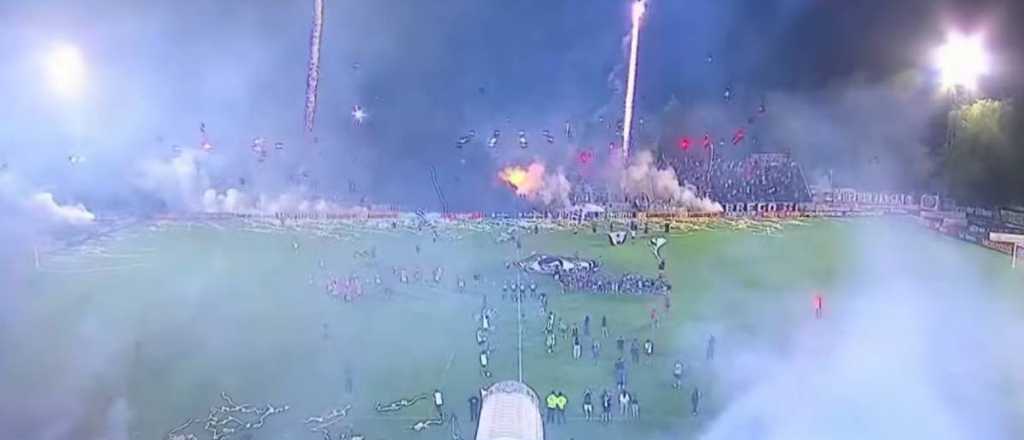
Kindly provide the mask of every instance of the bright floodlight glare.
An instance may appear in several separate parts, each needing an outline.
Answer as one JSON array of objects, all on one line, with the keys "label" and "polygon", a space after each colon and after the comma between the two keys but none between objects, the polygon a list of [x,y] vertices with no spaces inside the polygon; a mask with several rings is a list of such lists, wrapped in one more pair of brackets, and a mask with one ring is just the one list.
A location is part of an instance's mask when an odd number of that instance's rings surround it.
[{"label": "bright floodlight glare", "polygon": [[970,36],[958,33],[952,33],[947,39],[945,44],[939,48],[936,54],[936,62],[941,74],[941,81],[944,88],[962,87],[969,90],[974,90],[977,86],[978,78],[989,71],[989,58],[984,46],[981,35]]},{"label": "bright floodlight glare", "polygon": [[64,97],[73,98],[81,94],[85,81],[86,71],[84,59],[80,51],[74,46],[67,44],[60,44],[49,53],[46,61],[47,72],[50,85],[56,93]]}]

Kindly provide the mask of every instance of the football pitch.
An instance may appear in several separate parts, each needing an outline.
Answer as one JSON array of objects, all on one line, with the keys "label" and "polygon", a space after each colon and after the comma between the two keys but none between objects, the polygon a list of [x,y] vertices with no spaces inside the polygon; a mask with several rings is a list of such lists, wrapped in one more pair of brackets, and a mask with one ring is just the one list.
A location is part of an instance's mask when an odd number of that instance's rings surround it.
[{"label": "football pitch", "polygon": [[[46,253],[18,296],[16,313],[0,335],[2,407],[39,415],[38,408],[53,408],[53,420],[24,420],[25,425],[51,424],[65,427],[76,438],[100,438],[118,422],[131,439],[167,439],[170,431],[193,418],[201,421],[181,432],[211,438],[201,427],[212,407],[224,405],[223,392],[241,404],[287,406],[287,411],[268,415],[260,428],[222,437],[226,439],[321,439],[307,420],[352,405],[342,420],[328,428],[331,435],[354,434],[370,439],[453,439],[450,424],[414,431],[413,424],[436,416],[430,397],[399,411],[380,413],[373,406],[440,390],[463,438],[474,438],[466,399],[495,381],[521,378],[541,396],[558,389],[569,397],[567,424],[545,427],[549,439],[693,438],[707,430],[744,388],[722,378],[723,367],[740,361],[737,346],[786,346],[798,329],[827,324],[844,313],[842,305],[858,290],[847,287],[876,247],[884,250],[884,266],[913,268],[940,282],[966,276],[954,270],[927,274],[929,266],[947,268],[950,256],[967,263],[952,266],[988,280],[991,290],[971,293],[1006,301],[1015,317],[1024,315],[1019,298],[1024,276],[1011,270],[1006,256],[935,234],[903,218],[751,224],[712,222],[664,234],[656,227],[621,246],[610,246],[603,232],[560,230],[518,230],[522,248],[496,239],[506,228],[452,228],[435,241],[428,232],[344,226],[312,231],[231,224],[169,224],[135,226],[70,249]],[[667,312],[662,297],[562,293],[550,277],[523,274],[505,264],[533,252],[598,259],[606,273],[657,276],[657,263],[647,242],[653,235],[669,238],[662,252],[671,286],[671,307]],[[602,390],[616,391],[612,364],[618,356],[615,339],[653,341],[656,353],[635,365],[625,352],[630,390],[640,401],[640,420],[623,420],[616,405],[612,424],[584,421],[580,407],[584,389],[593,389],[596,407]],[[549,295],[549,309],[570,324],[591,316],[590,336],[582,336],[583,357],[572,359],[570,342],[559,337],[554,354],[547,353],[540,302],[529,297],[520,304],[502,296],[501,285],[518,277]],[[476,333],[483,298],[495,311],[489,378],[480,373]],[[326,294],[325,281],[352,275],[362,279],[366,294],[349,302]],[[678,360],[687,365],[682,389],[673,389],[672,366]],[[811,306],[816,291],[825,297],[825,315],[817,324]],[[691,392],[697,386],[703,395],[700,414],[691,416]],[[402,284],[394,274],[396,266],[423,276]],[[715,359],[705,358],[707,336],[717,339]],[[600,317],[607,317],[610,337],[601,337]],[[593,337],[602,344],[596,360],[590,348]],[[657,309],[661,325],[651,326],[651,309]],[[439,284],[431,279],[437,266],[444,270]],[[455,285],[459,277],[467,282],[462,292]]]}]

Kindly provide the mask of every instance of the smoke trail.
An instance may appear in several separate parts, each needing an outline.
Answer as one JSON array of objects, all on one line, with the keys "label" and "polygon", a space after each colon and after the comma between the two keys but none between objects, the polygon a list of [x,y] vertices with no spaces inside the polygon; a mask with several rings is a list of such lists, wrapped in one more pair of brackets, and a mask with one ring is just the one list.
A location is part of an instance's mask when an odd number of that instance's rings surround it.
[{"label": "smoke trail", "polygon": [[631,40],[630,61],[627,79],[626,94],[624,108],[623,143],[622,147],[624,156],[628,157],[632,127],[633,112],[638,54],[639,32],[640,23],[646,7],[643,0],[637,0],[632,7],[632,21]]},{"label": "smoke trail", "polygon": [[305,128],[308,133],[312,133],[314,128],[317,103],[317,96],[319,73],[320,53],[323,23],[323,18],[324,0],[314,0],[314,14],[313,23],[310,40],[310,56],[308,65],[306,95],[305,116]]}]

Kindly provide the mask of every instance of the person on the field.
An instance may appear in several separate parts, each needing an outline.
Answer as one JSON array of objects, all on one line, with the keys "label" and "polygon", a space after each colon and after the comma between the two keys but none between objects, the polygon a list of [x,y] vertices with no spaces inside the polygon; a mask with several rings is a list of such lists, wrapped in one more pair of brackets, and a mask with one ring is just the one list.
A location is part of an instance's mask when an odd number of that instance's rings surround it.
[{"label": "person on the field", "polygon": [[652,339],[646,339],[643,346],[644,346],[644,351],[645,355],[649,358],[653,356],[654,352],[654,346],[653,341],[650,340]]},{"label": "person on the field", "polygon": [[566,420],[565,410],[568,403],[568,398],[561,391],[557,391],[557,399],[558,409],[557,416],[559,424],[565,424]]},{"label": "person on the field", "polygon": [[478,328],[476,331],[476,338],[478,345],[479,346],[483,346],[487,341],[487,331],[482,328]]},{"label": "person on the field", "polygon": [[351,365],[346,363],[344,370],[344,384],[345,392],[349,394],[353,393],[354,386],[353,375]]},{"label": "person on the field", "polygon": [[470,420],[474,421],[478,419],[480,411],[480,400],[478,396],[474,394],[468,399],[470,416]]},{"label": "person on the field", "polygon": [[592,396],[591,392],[589,388],[587,388],[584,393],[583,400],[583,411],[586,421],[590,421],[592,418],[593,407],[592,402]]},{"label": "person on the field", "polygon": [[630,353],[632,360],[634,364],[638,364],[640,360],[640,347],[638,342],[636,338],[633,338],[630,344]]},{"label": "person on the field", "polygon": [[573,336],[573,344],[572,353],[573,359],[580,359],[582,347],[581,346],[580,341],[578,336]]},{"label": "person on the field", "polygon": [[555,423],[556,419],[556,414],[558,406],[558,398],[554,391],[551,391],[546,397],[545,401],[547,410],[546,418],[546,422],[551,424]]},{"label": "person on the field", "polygon": [[619,399],[620,414],[624,419],[628,417],[629,412],[629,408],[631,397],[628,391],[622,389],[619,394],[618,401]]},{"label": "person on the field", "polygon": [[656,307],[652,307],[651,310],[650,314],[651,324],[652,328],[657,328],[661,325],[660,324],[658,313]]},{"label": "person on the field", "polygon": [[558,328],[562,339],[568,339],[569,329],[567,324],[564,319],[560,317],[558,321]]},{"label": "person on the field", "polygon": [[631,415],[634,420],[639,420],[639,404],[638,400],[634,394],[631,397],[630,409]]},{"label": "person on the field", "polygon": [[439,417],[441,417],[444,415],[443,408],[443,395],[439,389],[435,389],[433,393],[433,398],[435,407],[438,413]]},{"label": "person on the field", "polygon": [[625,341],[623,337],[619,336],[616,340],[616,346],[619,353],[619,356],[623,356],[624,354]]},{"label": "person on the field", "polygon": [[486,348],[480,351],[479,360],[482,375],[485,377],[490,377],[491,375],[488,369],[488,365],[489,361],[488,356],[488,351]]},{"label": "person on the field", "polygon": [[673,388],[678,389],[681,387],[684,373],[684,366],[682,362],[677,360],[673,367],[673,377],[674,379]]},{"label": "person on the field", "polygon": [[600,343],[597,339],[593,339],[591,348],[592,356],[595,362],[596,362],[599,357],[600,353]]},{"label": "person on the field", "polygon": [[620,356],[616,361],[614,365],[615,366],[616,384],[620,390],[625,388],[626,384],[626,374],[625,363]]},{"label": "person on the field", "polygon": [[583,330],[584,336],[589,337],[590,335],[590,318],[589,313],[587,316],[586,314],[583,323]]},{"label": "person on the field", "polygon": [[571,337],[576,338],[577,338],[579,334],[579,330],[577,325],[575,324],[573,324],[572,328],[571,326],[571,331],[570,333]]},{"label": "person on the field", "polygon": [[691,394],[691,415],[695,416],[698,415],[700,402],[702,396],[701,393],[697,387],[694,388]]},{"label": "person on the field", "polygon": [[605,315],[602,315],[601,322],[602,337],[608,337],[609,333],[607,319]]},{"label": "person on the field", "polygon": [[457,280],[457,288],[460,293],[465,291],[466,284],[465,280],[461,277],[460,276]]},{"label": "person on the field", "polygon": [[706,360],[710,361],[714,359],[716,340],[714,335],[710,335],[707,341],[706,356]]},{"label": "person on the field", "polygon": [[555,336],[553,332],[546,332],[545,346],[548,354],[554,353],[555,345]]},{"label": "person on the field", "polygon": [[610,394],[606,388],[602,395],[602,411],[601,420],[603,423],[607,423],[611,422],[612,418],[612,398]]}]

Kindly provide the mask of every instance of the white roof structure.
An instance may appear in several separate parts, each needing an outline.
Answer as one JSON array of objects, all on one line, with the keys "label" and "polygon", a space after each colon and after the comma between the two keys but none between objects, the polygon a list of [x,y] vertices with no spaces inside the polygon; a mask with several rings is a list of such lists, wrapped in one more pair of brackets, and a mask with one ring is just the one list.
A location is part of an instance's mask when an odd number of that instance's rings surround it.
[{"label": "white roof structure", "polygon": [[504,381],[495,384],[483,392],[481,411],[477,429],[476,440],[544,440],[543,424],[537,395],[526,385],[517,381]]}]

